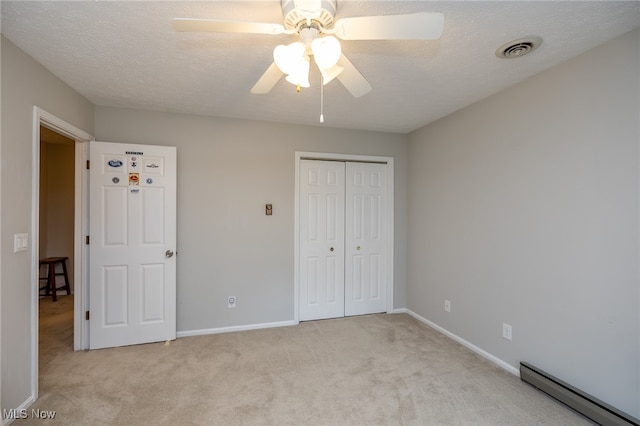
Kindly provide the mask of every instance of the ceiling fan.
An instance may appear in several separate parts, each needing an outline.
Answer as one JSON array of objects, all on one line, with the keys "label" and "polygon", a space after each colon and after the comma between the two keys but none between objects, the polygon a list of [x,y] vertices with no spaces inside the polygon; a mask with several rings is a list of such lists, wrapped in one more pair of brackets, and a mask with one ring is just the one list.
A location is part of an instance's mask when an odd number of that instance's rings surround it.
[{"label": "ceiling fan", "polygon": [[372,86],[342,52],[339,40],[431,40],[439,38],[443,30],[444,20],[443,14],[426,12],[408,14],[355,17],[334,20],[337,8],[337,0],[280,0],[284,18],[284,24],[216,19],[176,18],[172,20],[172,26],[177,31],[190,32],[214,32],[264,34],[271,35],[286,34],[297,35],[299,40],[287,45],[278,45],[274,50],[274,61],[250,91],[255,94],[268,94],[282,76],[287,75],[286,80],[295,85],[299,91],[301,87],[310,87],[308,76],[311,56],[321,72],[323,85],[337,78],[355,98],[371,92]]}]

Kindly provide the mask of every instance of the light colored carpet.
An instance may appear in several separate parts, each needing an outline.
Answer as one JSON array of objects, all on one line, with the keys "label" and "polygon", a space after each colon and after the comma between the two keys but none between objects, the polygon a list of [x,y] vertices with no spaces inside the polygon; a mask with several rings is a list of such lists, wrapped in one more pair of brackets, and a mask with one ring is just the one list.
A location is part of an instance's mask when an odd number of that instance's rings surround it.
[{"label": "light colored carpet", "polygon": [[[72,296],[62,296],[57,303],[41,298],[40,369],[40,399],[29,409],[56,410],[55,424],[85,424],[332,425],[572,425],[590,424],[587,420],[537,391],[514,376],[405,314],[390,315],[382,314],[302,323],[296,326],[179,339],[168,345],[162,343],[92,351],[72,352]],[[17,424],[43,424],[42,420],[28,419]]]}]

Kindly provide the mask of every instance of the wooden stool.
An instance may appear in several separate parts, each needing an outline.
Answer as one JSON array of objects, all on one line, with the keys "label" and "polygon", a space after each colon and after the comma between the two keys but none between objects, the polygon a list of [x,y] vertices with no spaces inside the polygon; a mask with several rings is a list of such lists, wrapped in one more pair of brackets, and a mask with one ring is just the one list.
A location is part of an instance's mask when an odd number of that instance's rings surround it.
[{"label": "wooden stool", "polygon": [[[52,258],[41,259],[39,263],[40,267],[47,266],[48,272],[47,277],[41,277],[40,280],[46,280],[48,284],[38,290],[45,290],[45,296],[48,296],[51,291],[53,302],[57,302],[57,289],[66,289],[68,295],[70,295],[70,288],[66,265],[66,261],[69,257],[50,257]],[[56,281],[55,277],[60,275],[64,276],[65,284],[61,287],[56,287]],[[55,273],[55,267],[59,262],[62,266],[62,272]]]}]

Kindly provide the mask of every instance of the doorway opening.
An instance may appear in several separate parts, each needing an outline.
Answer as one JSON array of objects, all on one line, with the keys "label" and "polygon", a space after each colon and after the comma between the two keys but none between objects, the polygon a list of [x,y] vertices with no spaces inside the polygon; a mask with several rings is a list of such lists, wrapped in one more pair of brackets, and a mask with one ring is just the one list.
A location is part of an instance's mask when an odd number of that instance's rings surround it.
[{"label": "doorway opening", "polygon": [[74,199],[75,177],[75,141],[42,125],[40,129],[39,202],[39,233],[38,237],[39,281],[38,287],[39,295],[38,309],[39,313],[39,364],[43,372],[49,370],[45,367],[59,354],[73,350],[74,282],[74,265],[76,260],[74,253],[74,232],[75,216]]},{"label": "doorway opening", "polygon": [[[66,291],[61,293],[61,299],[54,303],[50,292],[48,301],[50,307],[63,311],[72,318],[72,324],[67,326],[66,333],[72,337],[72,348],[65,339],[65,351],[85,349],[88,344],[88,331],[82,315],[86,305],[86,270],[85,263],[88,258],[88,250],[80,237],[85,233],[87,208],[86,203],[87,174],[84,168],[87,142],[94,140],[91,135],[38,107],[33,106],[32,151],[31,235],[33,243],[31,247],[31,379],[31,396],[33,400],[38,399],[40,338],[39,328],[40,296],[44,281],[40,281],[41,275],[40,260],[42,256],[67,257],[66,263],[71,295],[66,295]],[[56,272],[61,272],[62,265],[55,262]],[[61,191],[58,180],[66,181]],[[72,312],[66,311],[66,305],[70,305]],[[48,325],[55,328],[55,320]],[[67,215],[73,219],[69,223]],[[59,280],[63,277],[53,276]],[[41,156],[45,157],[41,163]]]}]

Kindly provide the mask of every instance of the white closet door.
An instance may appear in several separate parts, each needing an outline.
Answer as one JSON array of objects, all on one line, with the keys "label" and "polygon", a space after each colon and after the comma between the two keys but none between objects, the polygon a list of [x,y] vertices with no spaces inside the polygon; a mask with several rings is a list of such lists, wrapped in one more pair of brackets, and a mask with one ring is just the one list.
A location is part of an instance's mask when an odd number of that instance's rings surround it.
[{"label": "white closet door", "polygon": [[345,163],[328,161],[300,160],[300,196],[299,217],[300,232],[299,280],[300,284],[299,301],[300,321],[340,317],[344,316],[344,268],[345,254],[344,250],[345,174]]},{"label": "white closet door", "polygon": [[359,163],[346,163],[346,234],[345,251],[346,255],[345,270],[345,315],[349,316],[382,312],[386,312],[386,237],[386,226],[387,216],[385,195],[387,191],[385,164]]}]

